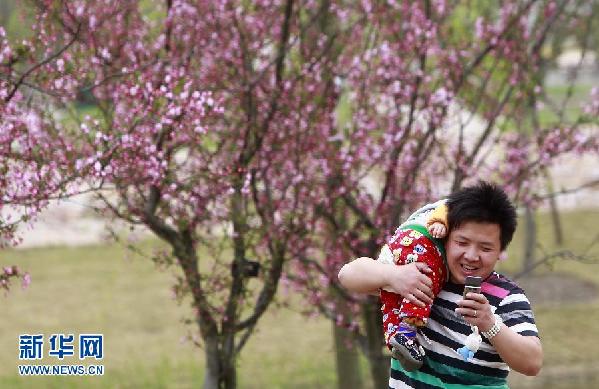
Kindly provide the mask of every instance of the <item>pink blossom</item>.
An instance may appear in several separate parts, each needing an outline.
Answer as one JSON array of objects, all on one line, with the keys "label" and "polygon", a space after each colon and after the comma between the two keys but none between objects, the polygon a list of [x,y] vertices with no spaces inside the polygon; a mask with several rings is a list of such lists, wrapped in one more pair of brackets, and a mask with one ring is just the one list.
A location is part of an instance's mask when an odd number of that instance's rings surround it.
[{"label": "pink blossom", "polygon": [[22,282],[22,288],[25,289],[30,285],[31,281],[31,277],[29,273],[27,272],[23,275]]}]

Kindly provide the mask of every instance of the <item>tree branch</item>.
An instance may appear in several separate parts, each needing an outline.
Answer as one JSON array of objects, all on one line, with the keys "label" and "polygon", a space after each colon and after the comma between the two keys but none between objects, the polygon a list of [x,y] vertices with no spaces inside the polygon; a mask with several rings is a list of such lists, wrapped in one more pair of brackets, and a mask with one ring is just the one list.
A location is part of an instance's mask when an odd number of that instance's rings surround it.
[{"label": "tree branch", "polygon": [[68,43],[56,52],[48,57],[44,59],[40,62],[34,65],[22,74],[16,82],[13,89],[8,94],[3,101],[7,102],[11,100],[16,92],[27,77],[33,72],[39,68],[47,64],[52,61],[58,57],[64,52],[77,40],[77,36],[81,28],[81,24],[78,24],[77,29]]}]

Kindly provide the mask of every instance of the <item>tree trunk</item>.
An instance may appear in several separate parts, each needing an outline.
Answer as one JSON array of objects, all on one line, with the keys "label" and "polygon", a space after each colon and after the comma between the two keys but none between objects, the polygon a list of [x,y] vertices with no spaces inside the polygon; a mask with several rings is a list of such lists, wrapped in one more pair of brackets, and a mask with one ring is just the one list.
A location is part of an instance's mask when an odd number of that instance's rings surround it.
[{"label": "tree trunk", "polygon": [[222,368],[222,372],[220,386],[223,389],[235,389],[237,386],[237,379],[235,358],[228,355],[223,355],[220,357],[225,359],[221,364]]},{"label": "tree trunk", "polygon": [[551,176],[547,168],[544,173],[546,178],[547,190],[550,195],[549,200],[550,210],[554,232],[554,236],[556,244],[561,246],[563,243],[563,233],[560,216],[556,201],[554,196],[552,195],[554,191],[553,181]]},{"label": "tree trunk", "polygon": [[550,199],[550,209],[552,221],[554,232],[554,236],[556,244],[560,246],[563,244],[563,231],[561,223],[561,220],[558,208],[554,197],[552,196]]},{"label": "tree trunk", "polygon": [[205,345],[205,372],[203,388],[206,389],[235,389],[237,384],[236,366],[234,357],[226,353],[222,352],[219,346],[218,335],[216,335],[212,338],[204,339]]},{"label": "tree trunk", "polygon": [[[360,388],[364,387],[361,374],[359,360],[359,351],[357,346],[353,344],[354,340],[353,334],[347,328],[336,325],[332,320],[332,330],[334,335],[336,359],[337,379],[337,386],[339,389],[354,388]],[[347,318],[351,314],[346,303],[341,297],[337,297],[337,312]]]},{"label": "tree trunk", "polygon": [[[234,324],[223,325],[220,331],[217,323],[211,313],[201,285],[197,264],[197,259],[190,234],[187,230],[177,238],[172,238],[173,254],[178,260],[192,294],[194,305],[197,309],[196,320],[205,348],[205,366],[204,389],[235,389],[237,384],[234,342]],[[236,320],[236,316],[232,315],[232,320]]]},{"label": "tree trunk", "polygon": [[219,382],[221,374],[218,341],[216,337],[213,339],[204,339],[205,343],[205,373],[203,389],[219,389]]},{"label": "tree trunk", "polygon": [[535,212],[531,207],[527,206],[525,210],[525,230],[524,251],[523,272],[527,273],[531,272],[535,262],[535,252],[537,236],[537,231],[535,219]]},{"label": "tree trunk", "polygon": [[366,355],[368,359],[372,380],[375,388],[387,388],[388,384],[390,367],[390,357],[384,355],[382,351],[384,342],[382,328],[382,315],[381,317],[379,298],[375,296],[369,296],[366,301],[362,306],[363,319],[367,338],[367,346]]}]

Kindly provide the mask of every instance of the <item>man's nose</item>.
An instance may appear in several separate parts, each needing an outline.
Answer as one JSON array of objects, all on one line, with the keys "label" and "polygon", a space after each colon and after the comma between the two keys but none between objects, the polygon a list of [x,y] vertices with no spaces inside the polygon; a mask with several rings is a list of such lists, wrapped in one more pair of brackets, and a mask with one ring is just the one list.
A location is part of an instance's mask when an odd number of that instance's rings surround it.
[{"label": "man's nose", "polygon": [[477,249],[476,248],[471,246],[466,249],[464,253],[464,257],[468,260],[472,260],[473,261],[478,259],[479,258],[479,254]]}]

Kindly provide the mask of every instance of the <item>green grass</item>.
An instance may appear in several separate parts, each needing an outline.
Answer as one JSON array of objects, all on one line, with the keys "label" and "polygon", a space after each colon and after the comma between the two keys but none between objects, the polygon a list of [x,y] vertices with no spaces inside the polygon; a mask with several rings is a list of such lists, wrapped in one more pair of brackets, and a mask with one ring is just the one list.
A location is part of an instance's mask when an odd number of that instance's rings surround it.
[{"label": "green grass", "polygon": [[[124,249],[116,245],[73,248],[47,248],[3,252],[0,265],[16,264],[32,273],[32,285],[25,291],[15,286],[7,296],[0,296],[3,328],[0,332],[0,388],[48,387],[52,388],[101,387],[136,388],[184,388],[202,385],[203,350],[181,340],[193,328],[182,323],[181,318],[191,316],[186,304],[179,306],[170,298],[171,273],[158,271],[151,261],[137,257],[127,260]],[[244,388],[330,387],[335,381],[332,348],[329,323],[323,320],[311,320],[291,311],[279,312],[274,311],[268,313],[242,353],[239,363],[239,380]],[[17,372],[18,358],[18,335],[26,333],[42,333],[46,341],[51,333],[71,333],[78,334],[83,332],[104,333],[105,374],[101,377],[19,377]],[[47,344],[41,364],[58,364],[58,359],[47,357]],[[65,357],[64,364],[78,364],[77,357]]]},{"label": "green grass", "polygon": [[[0,388],[7,388],[185,388],[202,386],[204,351],[180,340],[193,328],[182,324],[181,319],[190,315],[187,304],[179,306],[170,298],[170,287],[174,275],[169,271],[158,271],[150,260],[129,255],[118,245],[73,248],[57,247],[52,248],[2,251],[0,265],[16,264],[32,273],[33,282],[27,291],[16,287],[5,297],[0,295],[2,322],[0,334]],[[329,388],[335,386],[335,371],[332,339],[329,322],[323,319],[309,319],[291,310],[272,310],[266,314],[239,359],[239,388]],[[538,304],[534,307],[545,350],[545,367],[540,377],[532,381],[547,388],[561,387],[552,372],[562,369],[569,372],[573,366],[582,367],[595,366],[599,360],[599,348],[592,346],[599,337],[599,300],[586,304],[573,304],[557,307],[551,304]],[[99,377],[21,377],[17,374],[18,357],[18,335],[25,333],[43,333],[47,339],[51,333],[77,333],[98,332],[104,334],[105,376]],[[575,251],[586,246],[599,232],[599,210],[570,213],[563,216],[567,247]],[[555,262],[553,269],[541,268],[539,272],[550,271],[569,272],[599,285],[599,265],[570,262]],[[513,273],[519,268],[523,241],[520,229],[509,251],[509,260],[500,263],[498,270]],[[539,240],[548,250],[555,249],[548,215],[539,215]],[[515,388],[526,386],[527,380],[512,372],[511,378]],[[47,345],[42,364],[56,364],[56,359],[47,357]],[[66,357],[64,364],[78,364],[76,358]],[[368,378],[366,364],[363,360],[362,376]],[[146,250],[156,243],[145,242]],[[598,246],[591,253],[599,256]],[[595,374],[593,370],[586,368],[587,374]]]}]

